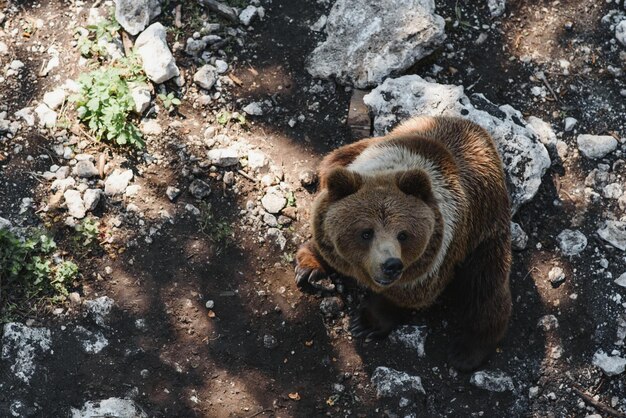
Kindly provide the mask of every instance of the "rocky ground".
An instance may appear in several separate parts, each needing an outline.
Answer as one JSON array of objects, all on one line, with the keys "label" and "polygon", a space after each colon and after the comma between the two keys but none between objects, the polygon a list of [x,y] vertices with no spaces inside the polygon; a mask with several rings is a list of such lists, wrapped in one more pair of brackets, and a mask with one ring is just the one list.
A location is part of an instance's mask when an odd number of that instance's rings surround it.
[{"label": "rocky ground", "polygon": [[[466,1],[277,0],[117,1],[115,16],[123,29],[107,27],[114,4],[110,1],[0,1],[0,239],[10,234],[25,243],[33,230],[45,231],[57,245],[40,252],[54,278],[68,262],[78,267],[44,294],[25,294],[0,264],[0,348],[0,416],[138,417],[463,416],[626,416],[624,373],[626,366],[626,198],[624,181],[626,144],[626,9],[618,2],[502,0]],[[460,373],[448,366],[445,358],[455,314],[446,297],[428,312],[415,312],[408,323],[383,341],[363,342],[352,338],[347,326],[363,292],[348,278],[334,277],[319,283],[319,290],[299,289],[294,282],[294,252],[309,236],[309,208],[316,189],[315,164],[331,149],[364,136],[381,134],[412,114],[461,115],[482,124],[495,138],[504,161],[514,210],[513,316],[507,336],[491,359],[476,373]],[[75,99],[82,73],[114,67],[143,75],[128,85],[132,108],[127,120],[136,122],[145,143],[143,150],[96,139]]]}]

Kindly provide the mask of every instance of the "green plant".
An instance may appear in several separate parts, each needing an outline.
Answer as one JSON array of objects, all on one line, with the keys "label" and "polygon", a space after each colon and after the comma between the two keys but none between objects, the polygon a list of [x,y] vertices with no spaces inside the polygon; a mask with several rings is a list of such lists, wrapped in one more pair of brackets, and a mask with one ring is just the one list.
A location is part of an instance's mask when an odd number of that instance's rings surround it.
[{"label": "green plant", "polygon": [[202,202],[200,205],[199,227],[200,231],[209,237],[213,243],[221,247],[225,246],[228,242],[232,235],[233,230],[229,222],[224,220],[218,221],[215,217],[210,203]]},{"label": "green plant", "polygon": [[87,124],[90,130],[98,141],[104,139],[122,146],[128,144],[141,149],[144,145],[141,133],[137,127],[129,119],[130,114],[133,110],[135,105],[127,82],[122,77],[121,69],[108,67],[95,70],[89,73],[81,74],[79,78],[80,92],[71,98],[75,103],[79,119]]},{"label": "green plant", "polygon": [[146,82],[147,78],[144,71],[141,58],[135,50],[132,50],[129,54],[116,60],[113,65],[120,70],[120,75],[126,82]]},{"label": "green plant", "polygon": [[288,192],[286,196],[287,200],[287,206],[295,207],[296,205],[296,200],[295,195],[292,191]]},{"label": "green plant", "polygon": [[89,247],[93,244],[98,242],[100,222],[96,219],[91,217],[87,217],[77,224],[76,223],[75,229],[78,234],[77,240],[79,245],[83,247]]},{"label": "green plant", "polygon": [[232,113],[228,111],[223,110],[218,113],[216,120],[220,125],[225,125],[232,120],[238,121],[241,125],[245,125],[246,121],[245,115],[240,113]]},{"label": "green plant", "polygon": [[100,41],[109,42],[113,41],[113,37],[120,29],[120,25],[116,20],[112,12],[108,19],[102,19],[95,24],[89,25],[85,28],[78,28],[76,32],[77,40],[77,46],[81,54],[86,57],[102,57],[106,55],[106,49],[100,45]]},{"label": "green plant", "polygon": [[455,11],[456,19],[462,27],[468,28],[472,27],[471,23],[466,20],[463,20],[463,17],[461,9],[457,0],[455,4]]},{"label": "green plant", "polygon": [[230,121],[231,117],[231,113],[227,111],[221,111],[217,116],[216,121],[221,125],[225,125]]},{"label": "green plant", "polygon": [[4,228],[0,233],[0,320],[5,321],[11,319],[14,313],[25,308],[30,301],[49,298],[52,302],[64,301],[68,293],[68,285],[78,274],[78,267],[72,261],[62,260],[57,263],[52,255],[57,246],[53,239],[41,231],[32,231],[21,237]]},{"label": "green plant", "polygon": [[171,92],[166,95],[167,94],[158,94],[158,98],[162,101],[164,108],[169,111],[171,109],[180,105],[181,103],[180,99],[176,98],[173,92]]}]

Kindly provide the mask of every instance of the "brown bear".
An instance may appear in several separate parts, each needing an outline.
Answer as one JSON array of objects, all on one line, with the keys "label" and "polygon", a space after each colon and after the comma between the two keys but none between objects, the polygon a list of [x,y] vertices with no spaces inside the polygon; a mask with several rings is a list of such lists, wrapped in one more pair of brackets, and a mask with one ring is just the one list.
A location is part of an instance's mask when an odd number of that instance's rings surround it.
[{"label": "brown bear", "polygon": [[363,304],[351,327],[352,334],[362,337],[385,337],[397,323],[393,307],[420,309],[431,306],[449,284],[460,294],[461,330],[450,352],[450,364],[461,370],[472,370],[481,364],[505,333],[511,312],[509,277],[511,261],[510,224],[511,210],[501,161],[492,138],[483,128],[467,120],[449,117],[417,117],[403,123],[386,136],[365,139],[339,148],[325,157],[319,166],[320,190],[312,210],[313,239],[299,248],[297,255],[296,280],[301,286],[333,271],[352,278],[373,291],[371,299]]}]

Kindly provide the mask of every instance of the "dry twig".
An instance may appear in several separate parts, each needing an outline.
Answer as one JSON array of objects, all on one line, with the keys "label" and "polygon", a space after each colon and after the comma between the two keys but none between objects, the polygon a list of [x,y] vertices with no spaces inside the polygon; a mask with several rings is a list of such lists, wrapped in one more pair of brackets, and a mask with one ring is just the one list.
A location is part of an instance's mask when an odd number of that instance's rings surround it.
[{"label": "dry twig", "polygon": [[626,414],[623,413],[601,402],[594,399],[592,395],[588,394],[580,385],[574,383],[572,386],[573,390],[587,403],[597,409],[605,413],[618,418],[626,418]]}]

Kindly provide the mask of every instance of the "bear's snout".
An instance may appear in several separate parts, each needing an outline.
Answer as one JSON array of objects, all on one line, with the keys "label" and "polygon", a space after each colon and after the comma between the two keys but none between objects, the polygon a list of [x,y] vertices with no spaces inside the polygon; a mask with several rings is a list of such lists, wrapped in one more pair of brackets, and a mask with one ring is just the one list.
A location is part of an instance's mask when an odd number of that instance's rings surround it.
[{"label": "bear's snout", "polygon": [[398,258],[388,258],[385,262],[381,264],[381,270],[384,276],[383,280],[379,280],[379,284],[387,285],[399,278],[404,268],[402,260]]}]

